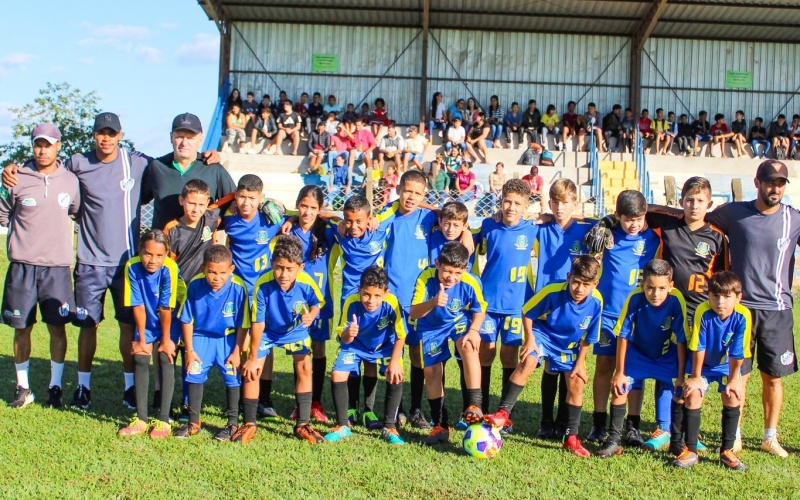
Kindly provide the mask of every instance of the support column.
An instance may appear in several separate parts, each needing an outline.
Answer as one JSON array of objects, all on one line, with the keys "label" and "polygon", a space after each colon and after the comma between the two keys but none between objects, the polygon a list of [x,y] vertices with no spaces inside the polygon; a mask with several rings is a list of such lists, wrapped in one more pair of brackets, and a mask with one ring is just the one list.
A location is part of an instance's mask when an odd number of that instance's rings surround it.
[{"label": "support column", "polygon": [[420,92],[420,132],[424,131],[424,125],[426,121],[428,104],[427,93],[427,76],[429,36],[429,28],[430,0],[423,0],[422,27],[421,69]]},{"label": "support column", "polygon": [[224,30],[220,34],[220,51],[219,74],[219,83],[218,88],[221,89],[224,84],[225,80],[228,76],[230,71],[231,55],[231,37],[230,30],[226,23]]},{"label": "support column", "polygon": [[643,48],[637,35],[633,35],[631,39],[630,61],[629,66],[630,70],[629,81],[629,104],[633,112],[634,116],[639,117],[641,110],[642,86],[642,64]]}]

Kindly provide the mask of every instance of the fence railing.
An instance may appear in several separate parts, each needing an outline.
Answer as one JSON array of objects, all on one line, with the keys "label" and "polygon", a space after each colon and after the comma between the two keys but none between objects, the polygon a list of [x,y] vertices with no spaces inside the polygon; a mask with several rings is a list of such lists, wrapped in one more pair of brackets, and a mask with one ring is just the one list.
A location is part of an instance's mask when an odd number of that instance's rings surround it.
[{"label": "fence railing", "polygon": [[597,215],[601,217],[605,215],[605,195],[602,188],[602,174],[599,167],[599,158],[594,130],[590,134],[588,160],[590,170],[592,178],[592,183],[591,187],[592,195],[595,201],[595,210]]},{"label": "fence railing", "polygon": [[229,76],[226,76],[220,91],[214,112],[206,130],[205,140],[203,146],[203,151],[214,150],[218,149],[220,138],[222,134],[225,117],[225,106],[230,90],[230,83]]},{"label": "fence railing", "polygon": [[647,158],[644,152],[644,140],[641,134],[640,135],[637,130],[636,137],[636,144],[634,150],[634,161],[636,165],[637,177],[639,181],[639,188],[649,203],[653,204],[653,192],[651,186],[649,173],[647,169]]}]

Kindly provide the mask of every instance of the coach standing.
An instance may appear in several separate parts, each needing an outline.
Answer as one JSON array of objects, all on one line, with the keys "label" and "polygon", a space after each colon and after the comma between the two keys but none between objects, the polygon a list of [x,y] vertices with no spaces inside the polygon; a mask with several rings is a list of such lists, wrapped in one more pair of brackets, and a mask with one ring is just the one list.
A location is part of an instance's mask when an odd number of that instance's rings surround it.
[{"label": "coach standing", "polygon": [[[762,400],[765,428],[761,448],[769,453],[785,458],[789,455],[778,442],[777,431],[783,400],[782,377],[795,373],[798,367],[794,350],[792,298],[791,290],[795,247],[800,236],[800,212],[781,202],[788,180],[788,169],[784,163],[774,160],[766,160],[759,165],[754,183],[759,193],[754,201],[728,203],[707,214],[707,220],[728,235],[731,270],[741,278],[743,286],[743,303],[752,313],[751,351],[754,357],[744,361],[742,375],[745,388],[755,359],[762,378]],[[737,435],[737,445],[741,448],[741,437]]]}]

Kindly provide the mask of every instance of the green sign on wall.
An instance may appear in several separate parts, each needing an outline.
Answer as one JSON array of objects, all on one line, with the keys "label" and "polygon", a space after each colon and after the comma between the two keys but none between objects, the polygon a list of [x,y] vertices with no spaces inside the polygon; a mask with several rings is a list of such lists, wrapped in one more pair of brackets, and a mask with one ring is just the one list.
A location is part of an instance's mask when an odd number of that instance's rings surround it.
[{"label": "green sign on wall", "polygon": [[752,72],[748,71],[726,71],[726,89],[741,89],[752,90]]},{"label": "green sign on wall", "polygon": [[312,73],[339,73],[339,56],[335,54],[312,54]]}]

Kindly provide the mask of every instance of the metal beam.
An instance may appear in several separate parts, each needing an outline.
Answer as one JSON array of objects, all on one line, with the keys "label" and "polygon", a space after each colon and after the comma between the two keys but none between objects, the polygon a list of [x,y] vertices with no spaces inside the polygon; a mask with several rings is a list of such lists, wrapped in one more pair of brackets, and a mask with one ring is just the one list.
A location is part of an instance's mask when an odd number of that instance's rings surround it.
[{"label": "metal beam", "polygon": [[643,49],[646,42],[652,33],[660,17],[666,9],[667,4],[667,0],[653,0],[646,14],[645,14],[636,30],[632,35],[630,53],[629,98],[630,106],[634,112],[634,116],[638,116],[641,107],[642,65]]},{"label": "metal beam", "polygon": [[427,87],[428,77],[427,73],[429,40],[430,0],[423,0],[422,27],[421,60],[420,98],[420,128],[422,133],[427,116]]}]

